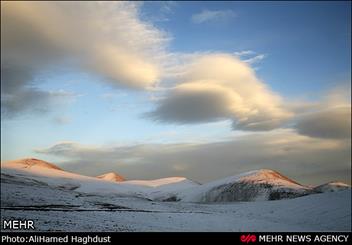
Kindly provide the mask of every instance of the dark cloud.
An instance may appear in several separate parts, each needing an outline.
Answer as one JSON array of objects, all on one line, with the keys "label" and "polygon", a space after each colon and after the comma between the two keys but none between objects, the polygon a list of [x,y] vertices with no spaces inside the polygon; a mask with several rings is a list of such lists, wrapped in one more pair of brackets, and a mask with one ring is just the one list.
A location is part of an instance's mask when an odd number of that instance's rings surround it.
[{"label": "dark cloud", "polygon": [[54,156],[63,157],[67,160],[61,163],[62,167],[72,171],[94,176],[103,172],[114,171],[118,172],[130,179],[151,179],[169,176],[184,176],[197,181],[205,182],[255,169],[268,168],[277,170],[304,183],[311,184],[317,184],[333,180],[338,180],[350,182],[350,163],[351,159],[350,144],[348,140],[342,141],[312,138],[299,135],[293,132],[287,131],[278,132],[272,131],[271,133],[242,136],[229,141],[199,144],[156,144],[113,147],[87,146],[76,143],[68,142],[59,143],[49,148],[39,150],[35,152]]},{"label": "dark cloud", "polygon": [[49,112],[54,107],[72,100],[75,96],[73,93],[62,91],[43,91],[38,89],[33,86],[35,77],[33,70],[27,66],[20,66],[5,64],[1,68],[1,115],[6,119],[11,118],[30,113],[35,113],[36,115]]},{"label": "dark cloud", "polygon": [[11,118],[15,117],[19,115],[23,115],[28,112],[38,114],[46,113],[50,111],[55,105],[59,105],[68,100],[73,99],[74,95],[70,93],[61,91],[52,92],[42,91],[35,89],[30,89],[22,88],[14,93],[8,94],[2,94],[1,99],[1,113],[4,118]]},{"label": "dark cloud", "polygon": [[16,92],[21,89],[27,84],[34,80],[33,74],[33,72],[30,68],[26,67],[16,67],[15,65],[3,64],[2,63],[1,70],[1,93],[2,95],[11,94]]},{"label": "dark cloud", "polygon": [[13,10],[5,11],[9,9],[5,7],[2,11],[1,32],[1,48],[2,52],[1,57],[1,114],[4,119],[13,118],[34,113],[37,115],[49,112],[53,109],[53,106],[57,105],[74,96],[70,93],[61,91],[45,91],[37,89],[35,85],[39,82],[37,78],[39,72],[46,70],[48,63],[52,63],[51,60],[61,60],[60,50],[47,40],[40,31],[22,16],[14,15]]},{"label": "dark cloud", "polygon": [[307,135],[312,137],[325,138],[333,138],[340,139],[347,138],[345,139],[351,138],[351,106],[340,107],[328,108],[324,110],[310,113],[299,117],[295,126],[295,127],[300,134]]},{"label": "dark cloud", "polygon": [[223,93],[216,91],[178,91],[176,90],[167,97],[159,102],[156,110],[146,115],[152,119],[163,122],[187,124],[188,123],[196,123],[209,122],[224,119],[231,117],[231,110],[225,106],[229,103],[226,97]]}]

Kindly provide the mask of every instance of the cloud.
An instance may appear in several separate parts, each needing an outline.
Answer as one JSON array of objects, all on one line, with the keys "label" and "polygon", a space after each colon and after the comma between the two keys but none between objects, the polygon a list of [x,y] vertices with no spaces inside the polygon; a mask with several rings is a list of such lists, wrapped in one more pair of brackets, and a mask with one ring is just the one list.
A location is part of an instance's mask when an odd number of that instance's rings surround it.
[{"label": "cloud", "polygon": [[54,122],[59,125],[63,125],[68,124],[71,122],[71,118],[66,116],[57,116],[53,118],[53,122]]},{"label": "cloud", "polygon": [[293,122],[293,126],[300,134],[320,138],[343,139],[351,139],[351,102],[350,85],[345,86],[339,86],[327,92],[320,103],[309,103],[305,105],[304,103],[298,108],[298,112]]},{"label": "cloud", "polygon": [[237,51],[233,53],[235,55],[239,57],[251,55],[257,54],[253,51],[251,50],[244,50],[242,51]]},{"label": "cloud", "polygon": [[44,91],[39,89],[34,86],[35,83],[34,70],[27,66],[15,65],[10,66],[6,63],[1,65],[1,116],[5,119],[12,119],[19,116],[30,113],[33,115],[39,115],[50,112],[52,108],[69,103],[75,99],[77,95],[71,92],[61,90],[53,91]]},{"label": "cloud", "polygon": [[39,89],[35,86],[35,80],[34,70],[28,67],[24,66],[13,65],[10,67],[4,64],[1,68],[1,115],[4,119],[8,119],[30,114],[38,116],[38,115],[47,113],[58,107],[73,101],[77,96],[76,94],[68,91],[59,90],[55,91],[46,91]]},{"label": "cloud", "polygon": [[177,5],[178,4],[177,1],[162,1],[164,2],[160,2],[158,3],[162,6],[160,6],[160,11],[166,14],[168,14],[173,13],[174,9]]},{"label": "cloud", "polygon": [[[39,83],[38,75],[47,71],[56,71],[58,67],[71,67],[99,75],[110,84],[132,88],[147,89],[154,87],[158,82],[161,71],[159,65],[164,53],[165,47],[169,39],[167,35],[150,24],[139,19],[139,4],[130,2],[1,2],[2,11],[1,28],[1,67],[2,75],[1,80],[2,96],[11,97],[10,101],[6,101],[8,110],[14,109],[13,113],[21,111],[20,107],[29,108],[31,104],[40,104],[44,97],[51,97],[43,91],[36,102],[35,96],[39,91],[31,88]],[[28,104],[22,104],[20,94],[29,99]]]},{"label": "cloud", "polygon": [[7,2],[2,4],[3,16],[2,23],[3,35],[2,39],[5,61],[25,62],[25,64],[32,64],[34,59],[35,64],[42,61],[56,63],[59,58],[76,62],[78,66],[98,73],[110,79],[113,83],[142,88],[153,86],[158,80],[158,72],[157,62],[155,57],[161,55],[167,39],[166,35],[150,24],[140,21],[138,15],[138,4],[121,2],[91,2],[87,3],[77,2]]},{"label": "cloud", "polygon": [[248,63],[249,64],[253,64],[262,60],[265,58],[266,58],[267,55],[263,54],[258,54],[255,52],[251,50],[244,50],[242,51],[237,51],[233,53],[233,54],[239,58],[244,62]]},{"label": "cloud", "polygon": [[261,55],[257,55],[253,57],[249,58],[245,60],[242,60],[245,62],[251,64],[258,62],[264,59],[265,57],[266,59],[266,55],[264,54],[259,54]]},{"label": "cloud", "polygon": [[225,21],[230,19],[236,17],[236,13],[231,10],[203,10],[202,12],[198,13],[192,15],[191,19],[193,23],[200,24],[205,22],[218,21]]},{"label": "cloud", "polygon": [[48,113],[52,108],[57,106],[62,105],[73,99],[74,99],[75,95],[71,93],[64,91],[43,91],[35,89],[24,89],[26,88],[15,91],[15,93],[1,95],[1,114],[5,119],[13,118],[19,115],[19,114],[23,115],[25,113],[29,112],[33,115],[39,115],[44,113]]},{"label": "cloud", "polygon": [[350,152],[350,141],[346,140],[318,139],[300,135],[291,130],[277,130],[264,134],[258,133],[237,137],[230,140],[218,142],[166,144],[151,144],[124,146],[98,146],[84,145],[72,142],[60,142],[50,147],[36,150],[37,153],[66,158],[60,165],[65,169],[93,176],[107,171],[116,171],[130,179],[151,179],[169,176],[184,176],[197,181],[205,182],[255,169],[268,168],[277,170],[304,183],[311,184],[318,184],[333,180],[338,180],[350,182],[351,157]]},{"label": "cloud", "polygon": [[232,119],[234,128],[246,130],[270,130],[281,126],[291,117],[291,113],[282,106],[281,98],[273,92],[262,82],[256,77],[254,71],[244,62],[240,61],[237,57],[226,54],[214,53],[195,56],[192,62],[183,67],[183,72],[180,72],[178,78],[181,82],[174,87],[167,93],[166,97],[158,102],[157,108],[153,111],[147,114],[147,117],[163,122],[170,122],[183,124],[188,123],[197,123],[215,121],[226,119]]},{"label": "cloud", "polygon": [[[183,54],[166,52],[170,36],[149,23],[140,19],[140,3],[132,2],[2,2],[1,41],[2,48],[1,61],[1,90],[2,114],[12,117],[25,112],[47,112],[61,101],[65,101],[73,93],[58,91],[44,91],[37,88],[41,80],[37,77],[42,73],[63,66],[67,66],[97,74],[110,84],[132,88],[145,89],[152,93],[150,97],[156,104],[156,109],[146,115],[150,118],[162,122],[186,124],[217,121],[227,119],[232,120],[234,129],[257,131],[262,130],[270,130],[285,126],[289,122],[295,121],[297,130],[302,134],[315,135],[308,127],[314,116],[318,119],[329,117],[320,113],[321,108],[313,110],[304,109],[311,114],[309,118],[300,113],[298,118],[293,120],[295,112],[285,106],[280,96],[272,91],[262,81],[258,79],[250,65],[266,57],[249,50],[236,52],[232,55],[219,53],[199,53]],[[232,18],[236,15],[230,10],[205,10],[192,16],[195,23]],[[340,120],[337,119],[323,127],[333,129],[332,125],[337,125]],[[165,12],[171,11],[169,4],[165,4]],[[342,113],[334,113],[335,117],[342,117]],[[248,59],[241,61],[244,56]],[[162,79],[163,85],[158,84]]]},{"label": "cloud", "polygon": [[320,111],[306,114],[300,117],[297,122],[295,126],[299,133],[313,137],[326,138],[351,138],[351,105],[346,107],[342,107],[330,108]]},{"label": "cloud", "polygon": [[141,13],[141,19],[146,20],[154,23],[159,22],[165,22],[170,21],[170,20],[175,12],[175,10],[178,6],[178,5],[177,1],[146,1],[142,3],[144,12],[143,10]]}]

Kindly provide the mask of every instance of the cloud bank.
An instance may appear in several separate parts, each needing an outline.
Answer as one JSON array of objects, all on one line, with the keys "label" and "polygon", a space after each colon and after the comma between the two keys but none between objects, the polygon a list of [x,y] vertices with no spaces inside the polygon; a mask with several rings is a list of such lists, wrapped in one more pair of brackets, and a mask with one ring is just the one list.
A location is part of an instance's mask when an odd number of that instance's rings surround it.
[{"label": "cloud bank", "polygon": [[313,137],[321,138],[342,139],[351,139],[351,88],[348,84],[347,86],[338,86],[327,93],[320,102],[313,106],[306,106],[308,110],[305,110],[301,113],[297,113],[296,119],[293,126],[299,133]]},{"label": "cloud bank", "polygon": [[345,107],[341,107],[329,108],[324,110],[311,113],[301,116],[298,120],[295,126],[300,134],[307,135],[312,137],[325,138],[347,139],[351,137],[351,106],[347,106]]},{"label": "cloud bank", "polygon": [[277,170],[307,184],[318,184],[333,180],[338,180],[350,183],[350,163],[351,159],[350,148],[350,141],[346,140],[320,139],[300,135],[291,130],[279,130],[264,134],[256,134],[237,137],[231,140],[221,142],[196,144],[189,143],[175,144],[150,144],[126,146],[98,146],[84,145],[73,142],[60,142],[50,147],[36,150],[37,153],[53,156],[57,156],[67,158],[61,165],[66,169],[93,176],[110,171],[116,171],[131,179],[151,179],[169,176],[185,176],[196,181],[205,182],[255,169],[268,168]]}]

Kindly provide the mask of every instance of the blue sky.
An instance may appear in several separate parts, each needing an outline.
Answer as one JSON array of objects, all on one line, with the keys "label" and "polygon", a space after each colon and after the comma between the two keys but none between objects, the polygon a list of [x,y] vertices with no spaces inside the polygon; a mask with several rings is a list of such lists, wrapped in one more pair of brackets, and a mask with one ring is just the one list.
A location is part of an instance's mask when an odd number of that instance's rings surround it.
[{"label": "blue sky", "polygon": [[[338,1],[334,2],[223,2],[213,2],[180,2],[172,6],[167,21],[155,22],[161,28],[172,33],[174,39],[170,46],[171,50],[184,52],[205,51],[221,51],[230,52],[245,50],[251,50],[268,56],[261,65],[258,73],[274,90],[289,96],[301,95],[303,86],[310,93],[315,90],[327,89],[339,80],[350,80],[351,40],[351,21],[351,7],[349,2]],[[235,17],[224,20],[211,21],[201,24],[192,23],[191,16],[204,10],[230,10],[234,12]],[[146,12],[146,16],[157,16],[157,3],[150,2],[142,7]]]},{"label": "blue sky", "polygon": [[[30,77],[25,81],[2,81],[2,98],[1,149],[1,161],[30,156],[34,156],[73,166],[77,160],[72,149],[62,155],[47,151],[50,147],[67,142],[74,142],[78,145],[96,147],[103,151],[112,147],[122,147],[153,144],[212,144],[216,142],[234,140],[250,135],[263,135],[267,137],[277,131],[296,135],[291,137],[308,137],[319,145],[349,143],[340,127],[349,128],[346,118],[329,123],[325,130],[338,131],[332,138],[312,131],[305,124],[308,119],[301,119],[307,115],[298,113],[309,111],[309,120],[313,117],[321,118],[323,112],[327,108],[345,107],[350,112],[350,94],[344,94],[350,89],[351,71],[351,3],[346,2],[163,2],[127,3],[117,7],[99,6],[105,15],[91,14],[87,3],[78,3],[77,14],[70,15],[63,11],[56,16],[46,16],[43,10],[56,10],[75,9],[67,3],[47,3],[40,8],[33,3],[27,7],[43,19],[39,23],[29,15],[27,21],[38,27],[32,31],[37,35],[33,42],[42,41],[46,46],[37,53],[30,48],[17,46],[3,39],[5,54],[1,58],[10,67],[30,67]],[[216,67],[229,66],[229,72],[238,69],[245,69],[257,90],[246,96],[249,87],[239,88],[245,81],[230,86],[223,83],[223,77],[199,88],[197,81],[185,82],[190,76],[182,78],[161,72],[156,78],[158,91],[142,86],[136,89],[128,85],[136,73],[144,79],[142,70],[132,70],[126,76],[118,66],[134,69],[134,64],[125,64],[117,57],[115,66],[110,71],[110,63],[115,62],[114,51],[119,56],[120,46],[128,59],[136,57],[144,62],[161,67],[171,60],[170,68],[192,73],[192,64],[212,64]],[[82,32],[75,37],[64,23],[60,23],[60,18],[73,20],[93,16],[108,31],[94,30],[94,25],[82,27]],[[252,118],[234,105],[223,104],[222,98],[233,98],[235,93],[245,101],[244,106],[260,103],[249,110],[260,113]],[[10,27],[14,20],[23,18],[13,10],[20,6],[8,4],[1,12],[8,14],[2,22],[2,28]],[[328,93],[341,98],[338,104],[327,104],[325,97]],[[20,48],[26,49],[20,62],[16,61],[17,56],[12,53]],[[107,55],[99,53],[101,48],[93,52],[95,46],[111,48]],[[351,157],[345,154],[341,162],[341,169],[348,168],[345,161]],[[62,31],[63,35],[50,32],[50,24]],[[124,26],[118,26],[121,20],[132,26],[124,33]],[[220,89],[224,95],[212,94],[209,88]],[[31,41],[32,36],[23,32],[22,39]],[[251,123],[264,123],[265,127],[253,128]],[[256,99],[263,95],[268,96],[262,103]],[[78,171],[99,172],[81,168],[77,165]],[[28,96],[31,100],[21,101],[18,97]],[[338,177],[345,179],[351,178],[339,172]],[[73,40],[78,40],[78,46],[70,46]],[[133,176],[140,176],[131,170],[125,170]],[[299,108],[292,110],[293,103],[299,104]],[[273,118],[273,124],[267,125],[268,118]],[[230,112],[221,108],[233,106]],[[26,62],[27,50],[31,61]],[[57,62],[63,55],[65,62]],[[207,111],[210,105],[216,111]],[[35,95],[39,89],[42,96]],[[16,37],[10,30],[8,35]],[[224,175],[224,171],[213,176]],[[57,47],[60,55],[55,56]],[[172,176],[172,170],[165,172]],[[66,58],[74,62],[68,64]],[[174,108],[176,113],[168,112]],[[43,24],[47,18],[49,24]],[[145,83],[150,82],[146,77]]]}]

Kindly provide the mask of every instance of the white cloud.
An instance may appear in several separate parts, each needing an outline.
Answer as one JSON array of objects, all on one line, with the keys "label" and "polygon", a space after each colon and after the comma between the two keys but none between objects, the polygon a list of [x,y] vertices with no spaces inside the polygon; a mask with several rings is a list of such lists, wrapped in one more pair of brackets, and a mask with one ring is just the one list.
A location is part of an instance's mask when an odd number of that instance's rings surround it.
[{"label": "white cloud", "polygon": [[236,15],[234,11],[230,10],[203,10],[202,12],[198,13],[192,15],[192,19],[191,17],[193,23],[201,24],[201,23],[213,21],[225,21],[235,17]]},{"label": "white cloud", "polygon": [[[167,44],[170,39],[169,35],[158,29],[150,23],[143,21],[139,18],[140,3],[130,2],[2,2],[1,41],[2,46],[1,63],[1,91],[2,113],[11,116],[21,113],[35,111],[39,112],[48,111],[60,100],[65,101],[70,95],[58,91],[53,92],[36,89],[36,76],[41,72],[58,65],[72,65],[76,68],[101,75],[108,82],[115,85],[150,90],[150,100],[155,101],[158,108],[148,115],[157,121],[177,123],[195,123],[216,121],[227,119],[232,120],[234,129],[251,130],[269,130],[283,126],[288,121],[293,120],[298,131],[310,135],[308,127],[313,117],[319,120],[323,118],[327,124],[324,129],[333,130],[332,125],[345,128],[332,137],[348,132],[348,122],[344,124],[348,109],[341,113],[334,113],[338,106],[350,107],[350,102],[342,105],[339,96],[343,91],[336,91],[329,95],[329,105],[314,105],[314,110],[305,108],[306,116],[286,106],[279,95],[270,90],[263,81],[259,80],[250,65],[265,58],[265,54],[257,54],[251,50],[238,51],[233,55],[218,53],[193,53],[183,54],[167,52]],[[230,10],[205,10],[191,17],[196,23],[233,18],[236,14]],[[330,113],[335,116],[336,121],[328,123]],[[170,11],[169,5],[165,5],[165,12]],[[295,113],[300,115],[297,119],[292,119]],[[163,79],[163,85],[158,84]]]},{"label": "white cloud", "polygon": [[244,50],[242,51],[237,51],[233,53],[235,55],[239,57],[251,55],[257,54],[253,51],[251,50]]},{"label": "white cloud", "polygon": [[[72,67],[100,75],[106,81],[114,85],[142,89],[148,89],[156,86],[160,79],[161,70],[160,63],[165,54],[165,48],[169,39],[167,34],[159,30],[152,25],[139,19],[139,3],[133,2],[1,2],[1,75],[1,96],[11,97],[11,104],[16,106],[8,106],[9,111],[13,107],[14,112],[19,111],[21,106],[30,109],[30,103],[15,102],[16,98],[21,99],[15,94],[26,90],[27,98],[31,94],[39,92],[30,88],[39,83],[36,79],[39,73],[62,66]],[[37,104],[35,96],[31,96],[32,105]],[[41,100],[45,95],[36,97]]]},{"label": "white cloud", "polygon": [[154,10],[150,12],[149,11],[141,13],[142,20],[143,19],[145,19],[154,23],[159,22],[164,22],[169,21],[172,17],[174,13],[175,7],[176,9],[178,5],[177,1],[147,1],[142,3],[144,4],[142,5],[147,5],[151,7],[149,8]]},{"label": "white cloud", "polygon": [[245,60],[242,60],[245,62],[251,64],[253,64],[262,60],[267,57],[266,56],[265,54],[260,54],[258,55],[257,55],[253,57],[249,58]]},{"label": "white cloud", "polygon": [[194,56],[192,61],[186,65],[181,67],[185,70],[179,73],[178,78],[181,82],[168,92],[165,99],[160,100],[155,111],[147,115],[152,118],[159,121],[179,123],[194,123],[214,121],[226,119],[232,119],[234,123],[234,128],[248,130],[270,130],[281,126],[293,115],[283,107],[281,98],[273,92],[261,81],[256,77],[254,71],[244,62],[240,61],[237,57],[226,54],[209,54]]},{"label": "white cloud", "polygon": [[242,51],[237,51],[233,53],[233,54],[239,58],[244,62],[248,63],[249,64],[253,64],[262,60],[265,58],[266,58],[267,55],[263,54],[258,54],[255,52],[251,50],[244,50]]},{"label": "white cloud", "polygon": [[138,4],[124,2],[4,2],[2,6],[2,58],[5,63],[23,64],[38,69],[46,62],[55,63],[59,58],[72,59],[84,68],[98,72],[107,77],[111,78],[116,83],[130,86],[145,87],[152,86],[158,79],[158,70],[157,59],[162,53],[168,38],[165,34],[150,24],[140,21],[138,15]]}]

